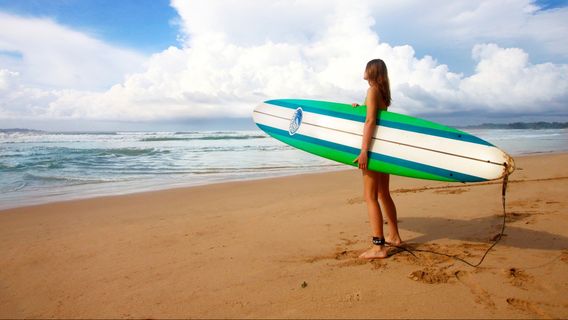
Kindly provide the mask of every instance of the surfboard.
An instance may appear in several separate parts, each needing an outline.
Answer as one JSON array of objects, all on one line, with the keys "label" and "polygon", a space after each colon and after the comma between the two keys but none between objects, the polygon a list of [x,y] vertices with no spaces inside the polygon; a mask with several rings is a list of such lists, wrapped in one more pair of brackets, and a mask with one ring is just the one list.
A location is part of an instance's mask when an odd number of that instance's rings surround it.
[{"label": "surfboard", "polygon": [[[499,179],[514,170],[514,161],[507,153],[487,141],[463,131],[430,121],[393,112],[380,110],[377,115],[376,126],[369,150],[368,169],[391,174],[422,179],[456,182],[478,182]],[[279,99],[265,101],[253,109],[253,120],[259,128],[272,137],[301,150],[348,165],[359,167],[353,160],[360,154],[366,111],[366,106],[353,107],[348,104],[323,101],[298,99]]]}]

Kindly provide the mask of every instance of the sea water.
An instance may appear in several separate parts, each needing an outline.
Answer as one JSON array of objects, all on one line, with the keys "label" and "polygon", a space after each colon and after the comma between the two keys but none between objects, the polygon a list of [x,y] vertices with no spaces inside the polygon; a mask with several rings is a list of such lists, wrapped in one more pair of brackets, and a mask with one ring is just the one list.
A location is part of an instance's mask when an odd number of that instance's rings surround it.
[{"label": "sea water", "polygon": [[[247,131],[138,132],[30,132],[26,131],[0,132],[0,209],[64,200],[126,193],[237,180],[253,179],[312,172],[330,171],[354,168],[298,150],[270,137],[261,130]],[[468,131],[494,144],[513,155],[545,152],[568,151],[568,129],[542,130],[514,130],[476,129]]]}]

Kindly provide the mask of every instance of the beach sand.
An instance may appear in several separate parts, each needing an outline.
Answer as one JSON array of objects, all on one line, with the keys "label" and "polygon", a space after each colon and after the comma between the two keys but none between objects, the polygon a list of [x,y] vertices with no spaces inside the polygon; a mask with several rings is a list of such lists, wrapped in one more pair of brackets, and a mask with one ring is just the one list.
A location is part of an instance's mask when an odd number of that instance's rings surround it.
[{"label": "beach sand", "polygon": [[[503,239],[487,256],[480,268],[474,268],[447,257],[418,252],[413,256],[404,250],[384,260],[364,261],[356,257],[371,244],[361,172],[354,168],[341,171],[227,183],[56,203],[0,211],[0,318],[186,318],[190,317],[257,318],[382,318],[568,318],[568,154],[544,154],[516,158],[517,170],[510,178],[507,200],[507,225]],[[391,189],[398,210],[401,233],[408,246],[419,249],[430,249],[459,256],[475,264],[502,228],[501,181],[476,184],[443,183],[392,176]]]}]

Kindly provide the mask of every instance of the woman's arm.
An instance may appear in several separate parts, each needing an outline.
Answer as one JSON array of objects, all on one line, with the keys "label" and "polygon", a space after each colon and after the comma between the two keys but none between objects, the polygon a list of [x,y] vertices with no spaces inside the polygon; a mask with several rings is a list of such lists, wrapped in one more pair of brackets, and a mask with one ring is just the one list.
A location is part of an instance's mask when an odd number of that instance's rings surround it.
[{"label": "woman's arm", "polygon": [[378,104],[378,89],[375,87],[370,87],[367,95],[368,99],[366,104],[367,108],[366,115],[366,119],[364,125],[363,136],[362,143],[361,152],[367,152],[370,148],[372,139],[376,125],[376,120],[379,107]]},{"label": "woman's arm", "polygon": [[366,102],[367,109],[366,114],[366,118],[364,126],[361,149],[360,154],[353,162],[358,162],[358,167],[361,169],[367,169],[368,155],[368,151],[370,150],[372,139],[376,126],[376,120],[379,107],[378,104],[379,101],[378,96],[379,95],[378,88],[374,87],[370,87],[368,91]]}]

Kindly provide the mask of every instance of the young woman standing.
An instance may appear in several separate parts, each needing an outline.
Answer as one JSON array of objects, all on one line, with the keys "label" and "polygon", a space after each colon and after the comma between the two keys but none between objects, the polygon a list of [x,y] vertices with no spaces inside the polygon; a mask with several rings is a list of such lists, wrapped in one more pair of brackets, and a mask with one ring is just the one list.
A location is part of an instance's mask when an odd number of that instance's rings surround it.
[{"label": "young woman standing", "polygon": [[[358,163],[358,167],[362,170],[364,190],[364,196],[367,206],[368,214],[373,236],[373,246],[358,257],[369,259],[378,258],[384,258],[388,256],[386,244],[398,245],[402,244],[398,229],[396,208],[390,194],[389,185],[389,174],[368,170],[368,159],[372,138],[375,132],[377,116],[379,110],[386,110],[390,104],[391,100],[389,80],[386,66],[383,60],[379,59],[375,59],[368,62],[364,74],[364,79],[368,81],[369,85],[365,102],[367,109],[360,155],[352,161]],[[385,213],[388,222],[389,230],[389,234],[386,240],[383,231],[383,220],[382,211]],[[358,104],[353,104],[353,108],[359,106]],[[382,205],[382,210],[379,201]]]}]

